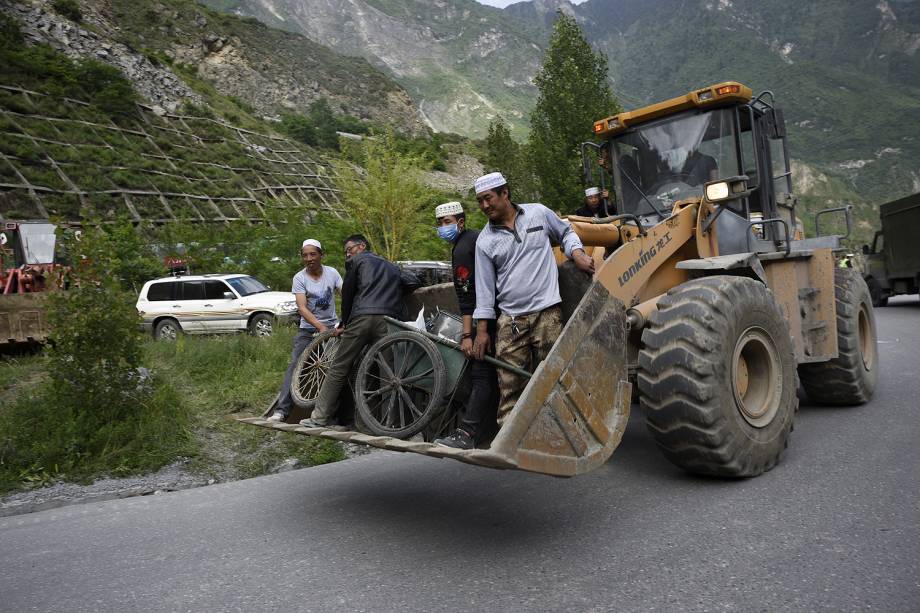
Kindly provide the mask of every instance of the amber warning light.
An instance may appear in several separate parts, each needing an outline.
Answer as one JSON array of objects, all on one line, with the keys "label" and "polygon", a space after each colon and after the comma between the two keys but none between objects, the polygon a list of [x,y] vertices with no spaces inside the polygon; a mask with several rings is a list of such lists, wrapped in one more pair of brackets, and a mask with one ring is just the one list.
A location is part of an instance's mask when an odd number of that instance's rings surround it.
[{"label": "amber warning light", "polygon": [[734,93],[740,93],[740,85],[724,85],[726,86],[719,87],[716,91],[717,95],[724,95]]},{"label": "amber warning light", "polygon": [[602,121],[600,122],[596,122],[594,125],[594,132],[597,133],[603,131],[604,127],[604,122]]}]

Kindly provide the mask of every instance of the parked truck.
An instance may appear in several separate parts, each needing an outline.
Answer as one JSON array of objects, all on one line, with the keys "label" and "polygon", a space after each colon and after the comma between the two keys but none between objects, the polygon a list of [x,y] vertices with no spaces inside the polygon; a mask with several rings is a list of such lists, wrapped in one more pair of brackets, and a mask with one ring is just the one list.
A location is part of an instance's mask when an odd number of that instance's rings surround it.
[{"label": "parked truck", "polygon": [[875,307],[882,307],[887,305],[889,297],[904,294],[917,294],[920,289],[920,216],[920,192],[913,195],[881,205],[880,210],[881,229],[875,233],[871,247],[867,245],[863,246],[864,261],[865,268],[864,275]]},{"label": "parked truck", "polygon": [[55,262],[56,225],[42,221],[4,221],[0,227],[0,349],[17,346],[39,343],[45,340],[48,330],[45,315],[44,299],[48,291],[58,289],[63,285],[66,269]]},{"label": "parked truck", "polygon": [[[568,217],[573,229],[601,263],[591,279],[564,260],[558,268],[565,326],[546,359],[530,375],[529,382],[496,437],[475,450],[460,450],[433,444],[427,435],[413,441],[366,431],[359,421],[351,431],[298,426],[293,416],[286,423],[269,421],[266,415],[240,420],[256,426],[506,469],[517,469],[559,476],[575,476],[595,469],[611,456],[623,436],[636,388],[647,428],[666,457],[679,467],[697,474],[738,477],[756,476],[776,465],[786,446],[798,405],[799,382],[813,403],[853,405],[869,401],[877,381],[876,326],[867,284],[855,270],[837,266],[841,236],[804,237],[796,214],[784,118],[769,91],[756,96],[740,82],[726,82],[695,90],[679,97],[598,120],[593,127],[596,150],[614,201],[614,215],[601,219]],[[389,404],[418,408],[411,391],[427,398],[440,395],[446,411],[460,386],[448,386],[445,364],[433,351],[378,360],[379,387],[371,391],[355,385],[355,402],[389,393]],[[312,383],[319,387],[330,352],[317,351]],[[848,207],[821,212],[849,216]],[[435,286],[421,299],[432,303]]]}]

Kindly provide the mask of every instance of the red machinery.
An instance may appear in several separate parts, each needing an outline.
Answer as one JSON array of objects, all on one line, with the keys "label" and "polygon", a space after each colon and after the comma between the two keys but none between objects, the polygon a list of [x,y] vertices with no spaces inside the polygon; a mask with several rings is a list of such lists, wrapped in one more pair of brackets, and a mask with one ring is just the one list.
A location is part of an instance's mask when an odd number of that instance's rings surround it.
[{"label": "red machinery", "polygon": [[56,237],[54,224],[43,222],[5,222],[0,233],[0,294],[18,294],[39,292],[48,289],[52,278],[61,279],[62,267],[54,263]]},{"label": "red machinery", "polygon": [[0,228],[0,346],[40,342],[48,335],[44,314],[44,292],[62,287],[66,268],[54,262],[56,238],[54,224],[41,222],[3,222]]}]

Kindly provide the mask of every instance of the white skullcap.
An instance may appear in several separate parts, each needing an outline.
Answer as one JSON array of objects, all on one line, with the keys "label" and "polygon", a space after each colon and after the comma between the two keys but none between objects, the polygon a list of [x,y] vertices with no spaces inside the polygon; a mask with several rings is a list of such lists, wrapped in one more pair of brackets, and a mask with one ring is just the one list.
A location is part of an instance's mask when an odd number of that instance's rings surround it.
[{"label": "white skullcap", "polygon": [[322,247],[320,242],[315,239],[308,239],[303,241],[302,245],[301,250],[305,247],[310,246],[316,247],[318,250],[322,251]]},{"label": "white skullcap", "polygon": [[448,202],[437,206],[435,210],[435,217],[439,218],[450,215],[459,215],[464,213],[463,205],[459,202],[454,201],[452,202]]},{"label": "white skullcap", "polygon": [[494,172],[482,176],[475,180],[474,187],[476,194],[479,194],[486,191],[506,184],[507,182],[504,176],[499,172]]},{"label": "white skullcap", "polygon": [[599,188],[595,187],[590,187],[585,190],[585,196],[588,197],[601,194]]}]

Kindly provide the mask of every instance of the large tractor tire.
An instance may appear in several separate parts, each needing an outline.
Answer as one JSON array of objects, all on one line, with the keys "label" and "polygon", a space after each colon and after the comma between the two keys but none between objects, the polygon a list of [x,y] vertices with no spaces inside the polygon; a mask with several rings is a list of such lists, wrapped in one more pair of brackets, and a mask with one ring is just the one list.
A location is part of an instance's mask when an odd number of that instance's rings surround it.
[{"label": "large tractor tire", "polygon": [[827,362],[800,365],[799,373],[803,386],[810,400],[820,404],[839,405],[856,405],[868,402],[874,393],[878,375],[878,358],[876,325],[870,292],[863,278],[853,269],[836,268],[835,273],[835,287],[838,357]]},{"label": "large tractor tire", "polygon": [[796,363],[788,325],[771,291],[760,282],[744,277],[714,276],[694,280],[673,288],[659,303],[642,335],[643,348],[640,352],[638,380],[641,403],[649,430],[668,460],[691,473],[728,477],[752,477],[774,468],[784,450],[798,405]]}]

